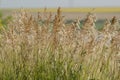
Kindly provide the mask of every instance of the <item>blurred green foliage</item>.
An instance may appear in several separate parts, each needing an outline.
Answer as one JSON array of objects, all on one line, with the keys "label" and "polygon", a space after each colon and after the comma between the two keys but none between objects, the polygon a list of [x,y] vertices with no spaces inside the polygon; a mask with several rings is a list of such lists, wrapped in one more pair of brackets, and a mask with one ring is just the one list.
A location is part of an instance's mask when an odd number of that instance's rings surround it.
[{"label": "blurred green foliage", "polygon": [[3,17],[3,14],[1,10],[0,12],[0,29],[7,27],[7,24],[10,23],[8,22],[12,20],[12,16],[9,16]]}]

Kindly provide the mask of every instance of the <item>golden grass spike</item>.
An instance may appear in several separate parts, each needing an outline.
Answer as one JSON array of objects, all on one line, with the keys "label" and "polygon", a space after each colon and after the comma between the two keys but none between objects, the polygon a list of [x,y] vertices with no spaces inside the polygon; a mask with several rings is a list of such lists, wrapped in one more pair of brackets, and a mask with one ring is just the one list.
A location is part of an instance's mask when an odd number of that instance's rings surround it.
[{"label": "golden grass spike", "polygon": [[115,17],[114,15],[111,21],[111,25],[114,25],[117,21],[116,15]]}]

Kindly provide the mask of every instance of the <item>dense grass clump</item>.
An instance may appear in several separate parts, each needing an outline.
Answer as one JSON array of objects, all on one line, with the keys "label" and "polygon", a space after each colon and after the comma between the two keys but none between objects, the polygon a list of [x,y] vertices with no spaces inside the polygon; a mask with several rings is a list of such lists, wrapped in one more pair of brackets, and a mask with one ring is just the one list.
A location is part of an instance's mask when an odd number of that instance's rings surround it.
[{"label": "dense grass clump", "polygon": [[50,13],[47,13],[45,9],[44,14],[45,15],[40,15],[42,14],[38,13],[37,17],[32,15],[29,13],[23,10],[14,15],[13,20],[9,22],[8,27],[7,29],[2,29],[0,36],[0,80],[119,80],[120,78],[119,73],[120,75],[120,41],[119,43],[120,37],[120,26],[118,21],[116,17],[113,17],[112,20],[106,20],[104,25],[102,29],[100,31],[95,28],[96,17],[94,13],[89,13],[83,22],[82,26],[81,24],[81,20],[79,18],[75,20],[68,24],[65,23],[60,8],[58,8],[57,13],[54,17],[54,20],[52,17],[54,16]]}]

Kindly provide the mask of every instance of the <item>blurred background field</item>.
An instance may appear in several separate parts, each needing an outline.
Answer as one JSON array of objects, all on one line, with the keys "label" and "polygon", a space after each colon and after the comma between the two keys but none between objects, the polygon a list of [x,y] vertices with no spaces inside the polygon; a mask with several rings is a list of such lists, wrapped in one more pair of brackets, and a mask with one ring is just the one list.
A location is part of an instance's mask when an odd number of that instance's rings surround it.
[{"label": "blurred background field", "polygon": [[[67,23],[71,22],[78,17],[82,18],[80,19],[84,19],[84,17],[88,14],[86,13],[91,12],[95,13],[98,19],[96,23],[97,27],[100,28],[101,28],[101,25],[102,27],[106,18],[109,19],[111,19],[113,16],[120,17],[120,7],[99,7],[97,8],[61,8],[62,14],[64,17],[65,15],[66,22],[69,22]],[[24,10],[25,10],[32,13],[33,15],[37,15],[37,12],[41,12],[39,13],[44,14],[44,10],[45,11],[49,13],[50,12],[54,15],[55,15],[57,8],[24,8]],[[14,12],[17,12],[21,10],[22,8],[13,9],[9,8],[4,8],[2,9],[1,7],[1,11],[3,15],[3,17],[12,15]]]},{"label": "blurred background field", "polygon": [[[107,12],[114,13],[119,13],[120,12],[120,8],[118,7],[113,7],[109,8],[111,7],[107,8],[106,7],[96,8],[62,8],[61,6],[61,11],[64,12],[68,12],[66,13],[71,12],[76,13],[80,12],[84,13],[94,11],[96,13],[109,13]],[[37,11],[44,12],[44,9],[46,8],[32,8],[34,9],[30,8],[26,8],[26,10],[34,12],[39,12]],[[47,8],[47,10],[45,11],[50,12],[56,12],[57,8]],[[17,8],[17,10],[18,10],[18,9]]]},{"label": "blurred background field", "polygon": [[[63,11],[63,16],[64,16],[68,19],[75,19],[75,18],[84,16],[89,12],[91,12],[96,13],[96,14],[99,19],[103,19],[108,18],[108,19],[112,17],[113,16],[120,17],[119,13],[120,15],[120,8],[118,7],[114,8],[116,7],[111,8],[113,7],[109,8],[61,8],[62,13]],[[12,13],[16,11],[20,11],[22,8],[13,9],[5,8],[1,8],[0,10],[3,14],[3,16],[11,15]],[[34,14],[38,12],[39,12],[43,13],[45,10],[45,8],[25,8],[23,9],[29,12],[32,12]],[[57,8],[46,8],[46,12],[50,12],[54,14],[56,12]]]}]

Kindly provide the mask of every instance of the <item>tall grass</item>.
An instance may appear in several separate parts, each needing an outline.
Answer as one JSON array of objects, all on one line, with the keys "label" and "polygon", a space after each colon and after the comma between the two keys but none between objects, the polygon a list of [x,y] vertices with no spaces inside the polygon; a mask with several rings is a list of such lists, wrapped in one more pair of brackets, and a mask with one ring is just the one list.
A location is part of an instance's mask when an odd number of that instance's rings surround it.
[{"label": "tall grass", "polygon": [[[22,10],[14,15],[13,20],[8,24],[8,28],[7,29],[3,29],[0,35],[0,80],[119,80],[120,78],[119,73],[120,75],[120,65],[119,67],[120,61],[120,56],[119,58],[120,50],[120,34],[119,29],[120,26],[116,17],[115,17],[110,21],[109,25],[105,24],[104,29],[100,31],[98,31],[95,27],[96,18],[95,14],[91,13],[88,14],[81,28],[79,25],[82,23],[80,23],[80,19],[75,20],[75,22],[69,24],[65,24],[64,19],[62,15],[61,10],[59,7],[53,20],[53,15],[50,13],[46,12],[46,8],[44,11],[44,15],[43,15],[39,12],[37,17],[32,15],[31,13],[27,12],[24,10]],[[105,32],[106,28],[107,26],[107,32],[106,30]]]}]

